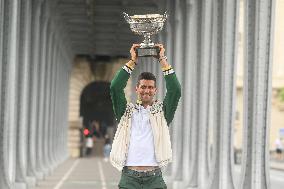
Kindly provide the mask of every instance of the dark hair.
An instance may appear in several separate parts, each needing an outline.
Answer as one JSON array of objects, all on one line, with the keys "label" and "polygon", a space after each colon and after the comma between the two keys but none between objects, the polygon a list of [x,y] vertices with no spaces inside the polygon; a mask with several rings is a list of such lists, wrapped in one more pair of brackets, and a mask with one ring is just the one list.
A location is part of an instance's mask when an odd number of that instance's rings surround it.
[{"label": "dark hair", "polygon": [[140,80],[153,80],[155,83],[156,86],[156,79],[155,75],[149,72],[143,72],[138,76],[137,85],[138,87],[140,83]]}]

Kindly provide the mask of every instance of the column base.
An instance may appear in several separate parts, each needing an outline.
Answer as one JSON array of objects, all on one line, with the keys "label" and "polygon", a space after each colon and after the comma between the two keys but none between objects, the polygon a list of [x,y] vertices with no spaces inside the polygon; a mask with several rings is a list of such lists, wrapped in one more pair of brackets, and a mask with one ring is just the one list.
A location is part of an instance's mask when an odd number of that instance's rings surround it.
[{"label": "column base", "polygon": [[17,182],[15,183],[13,188],[16,189],[27,189],[27,184],[22,182]]},{"label": "column base", "polygon": [[50,168],[48,168],[43,171],[44,175],[44,179],[45,178],[51,175],[52,173],[52,169]]},{"label": "column base", "polygon": [[173,189],[179,189],[184,188],[184,183],[181,181],[173,181]]},{"label": "column base", "polygon": [[44,173],[42,172],[36,172],[36,176],[37,180],[43,180],[44,178]]},{"label": "column base", "polygon": [[28,189],[33,188],[36,186],[36,178],[34,177],[28,177],[26,178],[27,182]]}]

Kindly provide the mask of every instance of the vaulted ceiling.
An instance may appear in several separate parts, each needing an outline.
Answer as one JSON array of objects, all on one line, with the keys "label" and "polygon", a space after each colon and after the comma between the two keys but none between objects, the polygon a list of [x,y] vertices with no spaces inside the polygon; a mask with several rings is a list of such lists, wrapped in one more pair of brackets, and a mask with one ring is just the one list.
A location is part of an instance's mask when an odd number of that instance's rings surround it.
[{"label": "vaulted ceiling", "polygon": [[129,15],[140,14],[158,13],[162,14],[164,10],[163,8],[166,0],[57,0],[57,6],[66,25],[69,37],[70,38],[73,50],[78,54],[116,56],[127,56],[132,43],[138,43],[142,42],[143,38],[142,36],[138,36],[130,31],[129,24],[125,21],[122,13],[126,11]]}]

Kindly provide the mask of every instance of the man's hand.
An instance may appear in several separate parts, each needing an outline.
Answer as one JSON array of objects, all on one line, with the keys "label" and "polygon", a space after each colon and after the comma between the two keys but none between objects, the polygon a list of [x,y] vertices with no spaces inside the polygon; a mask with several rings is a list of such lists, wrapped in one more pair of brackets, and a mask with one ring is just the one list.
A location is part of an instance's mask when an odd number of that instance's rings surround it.
[{"label": "man's hand", "polygon": [[159,62],[161,65],[163,70],[165,69],[169,69],[171,66],[168,64],[167,59],[165,55],[165,49],[162,44],[156,44],[155,46],[159,48],[159,56],[157,57],[159,61]]},{"label": "man's hand", "polygon": [[158,59],[165,56],[165,49],[162,44],[156,44],[155,46],[159,48],[159,56],[157,57]]},{"label": "man's hand", "polygon": [[133,44],[130,50],[131,60],[132,60],[136,62],[137,62],[137,57],[136,48],[140,47],[140,45],[138,44]]},{"label": "man's hand", "polygon": [[130,50],[131,59],[125,64],[133,70],[135,66],[137,63],[137,57],[136,48],[137,48],[141,45],[137,44],[133,44]]}]

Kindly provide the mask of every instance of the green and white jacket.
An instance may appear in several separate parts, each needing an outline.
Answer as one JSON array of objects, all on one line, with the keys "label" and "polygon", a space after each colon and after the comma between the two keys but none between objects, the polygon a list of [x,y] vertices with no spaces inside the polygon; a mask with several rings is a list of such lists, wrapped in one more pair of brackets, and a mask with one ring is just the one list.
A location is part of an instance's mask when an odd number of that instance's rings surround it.
[{"label": "green and white jacket", "polygon": [[[176,75],[170,66],[169,69],[163,71],[164,76],[166,83],[166,87],[167,91],[163,102],[155,101],[152,105],[150,109],[150,122],[152,129],[154,140],[155,155],[157,162],[160,167],[166,166],[172,159],[172,153],[170,137],[168,126],[173,119],[179,100],[181,96],[181,87]],[[111,83],[110,91],[113,104],[114,112],[116,117],[119,122],[117,130],[113,141],[112,148],[110,155],[110,161],[114,167],[121,171],[124,166],[127,158],[128,150],[130,139],[132,114],[135,108],[135,104],[127,103],[125,96],[124,89],[130,76],[132,69],[126,65],[118,71]]]}]

